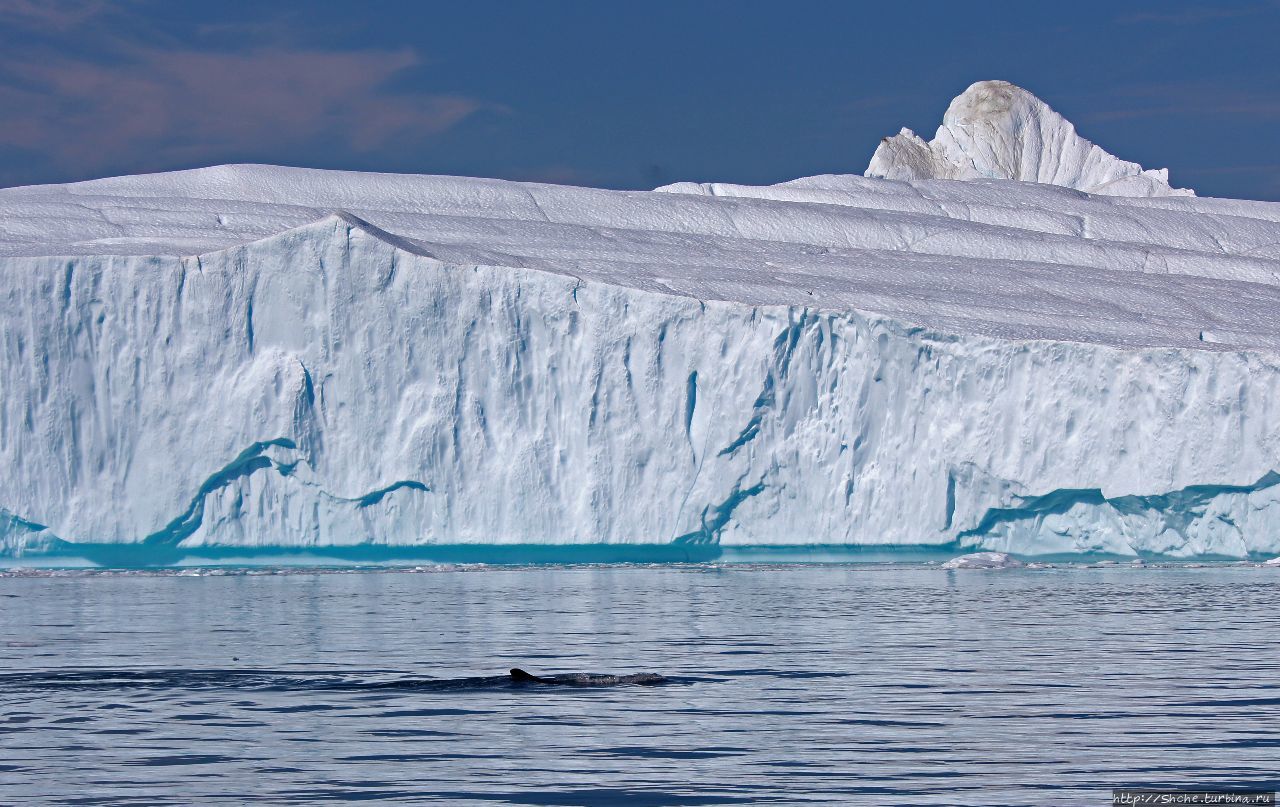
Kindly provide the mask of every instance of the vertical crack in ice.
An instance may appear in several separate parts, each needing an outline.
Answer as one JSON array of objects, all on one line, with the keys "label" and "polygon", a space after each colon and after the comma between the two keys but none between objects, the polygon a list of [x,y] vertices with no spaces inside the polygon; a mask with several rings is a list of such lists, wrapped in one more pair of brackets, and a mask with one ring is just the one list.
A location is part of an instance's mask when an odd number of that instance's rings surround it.
[{"label": "vertical crack in ice", "polygon": [[67,261],[65,268],[63,284],[62,297],[63,309],[64,313],[71,309],[72,303],[75,268],[76,261]]},{"label": "vertical crack in ice", "polygon": [[697,383],[698,374],[696,370],[691,372],[688,378],[686,386],[685,427],[687,436],[692,444],[692,425],[697,402]]},{"label": "vertical crack in ice", "polygon": [[954,518],[956,503],[955,493],[956,485],[956,481],[954,473],[949,470],[947,474],[946,496],[945,503],[945,517],[944,530],[950,530],[952,526]]},{"label": "vertical crack in ice", "polygon": [[246,304],[245,323],[245,329],[248,351],[251,356],[254,353],[255,343],[255,337],[253,321],[254,311],[254,294],[251,292],[248,296]]}]

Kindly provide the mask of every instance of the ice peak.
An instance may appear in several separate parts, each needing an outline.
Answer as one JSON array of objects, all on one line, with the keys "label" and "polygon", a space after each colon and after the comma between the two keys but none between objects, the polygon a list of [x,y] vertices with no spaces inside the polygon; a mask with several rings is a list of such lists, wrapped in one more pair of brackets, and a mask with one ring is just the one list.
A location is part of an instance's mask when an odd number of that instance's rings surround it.
[{"label": "ice peak", "polygon": [[1147,170],[1136,163],[1120,160],[1079,135],[1073,125],[1033,94],[1006,81],[982,81],[973,84],[951,102],[933,140],[927,142],[908,129],[883,140],[871,160],[865,176],[904,180],[997,178],[1057,185],[1096,194],[1123,196],[1192,196],[1194,191],[1169,186],[1167,169]]}]

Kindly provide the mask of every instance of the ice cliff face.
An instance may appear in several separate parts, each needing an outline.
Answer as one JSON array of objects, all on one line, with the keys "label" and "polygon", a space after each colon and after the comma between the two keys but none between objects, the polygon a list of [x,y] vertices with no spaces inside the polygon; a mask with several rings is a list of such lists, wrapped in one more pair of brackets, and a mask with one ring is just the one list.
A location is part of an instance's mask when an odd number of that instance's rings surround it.
[{"label": "ice cliff face", "polygon": [[949,545],[1028,554],[1089,551],[1243,555],[1280,553],[1280,205],[1212,199],[1104,196],[1007,180],[911,181],[823,176],[765,188],[685,184],[640,194],[491,181],[229,166],[199,171],[0,191],[0,541],[8,554],[86,543],[140,543],[154,547],[564,543]]},{"label": "ice cliff face", "polygon": [[1073,125],[1028,91],[1004,81],[984,81],[973,84],[950,104],[933,141],[927,142],[908,129],[881,141],[866,172],[866,176],[903,180],[997,178],[1058,185],[1097,194],[1129,196],[1167,196],[1194,195],[1191,190],[1170,188],[1167,169],[1144,170],[1140,165],[1118,159],[1078,135]]}]

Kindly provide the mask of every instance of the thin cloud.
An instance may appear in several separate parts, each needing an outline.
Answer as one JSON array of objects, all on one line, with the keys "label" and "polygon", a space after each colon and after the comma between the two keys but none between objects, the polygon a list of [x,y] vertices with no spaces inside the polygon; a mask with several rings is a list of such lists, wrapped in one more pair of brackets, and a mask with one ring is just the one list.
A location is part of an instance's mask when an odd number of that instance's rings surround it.
[{"label": "thin cloud", "polygon": [[1082,117],[1083,121],[1107,121],[1170,117],[1217,117],[1226,120],[1243,118],[1266,121],[1280,118],[1280,92],[1269,92],[1263,89],[1251,90],[1204,82],[1188,82],[1130,86],[1115,89],[1108,100],[1115,106],[1110,109],[1100,109]]},{"label": "thin cloud", "polygon": [[112,4],[104,0],[0,0],[0,21],[30,30],[64,31],[81,25],[111,10],[120,4]]},{"label": "thin cloud", "polygon": [[1116,18],[1117,22],[1123,24],[1197,25],[1218,20],[1240,18],[1263,12],[1277,10],[1274,4],[1239,7],[1191,7],[1168,11],[1150,11],[1130,13]]},{"label": "thin cloud", "polygon": [[316,141],[335,142],[355,152],[367,152],[400,140],[420,140],[452,128],[479,110],[493,106],[461,95],[392,92],[389,83],[421,61],[412,50],[341,52],[265,49],[245,53],[186,50],[137,50],[124,63],[104,64],[85,60],[44,58],[8,65],[0,76],[0,144],[44,153],[64,169],[87,173],[105,165],[171,161],[180,157],[206,163],[240,151],[260,152]]},{"label": "thin cloud", "polygon": [[152,16],[137,12],[144,0],[0,0],[0,146],[31,153],[64,175],[80,176],[232,161],[250,156],[286,162],[300,149],[319,147],[341,154],[359,155],[391,147],[414,148],[484,110],[503,111],[503,107],[457,93],[398,89],[405,79],[425,69],[422,57],[411,48],[343,50],[308,46],[294,28],[271,16],[236,23],[233,30],[195,30],[188,36],[157,26]]}]

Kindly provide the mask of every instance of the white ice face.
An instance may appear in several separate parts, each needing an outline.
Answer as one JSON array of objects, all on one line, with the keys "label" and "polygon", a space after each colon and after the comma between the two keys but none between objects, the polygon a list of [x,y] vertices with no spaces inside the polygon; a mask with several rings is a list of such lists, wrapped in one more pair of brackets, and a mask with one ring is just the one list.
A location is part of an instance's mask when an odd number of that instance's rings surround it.
[{"label": "white ice face", "polygon": [[[68,542],[265,545],[600,543],[952,545],[1018,553],[1087,552],[1242,555],[1280,552],[1280,331],[1280,205],[1193,197],[1105,196],[1009,179],[895,181],[851,176],[818,177],[767,187],[680,184],[652,192],[618,192],[483,180],[227,166],[186,172],[0,191],[0,544],[11,553]],[[1066,182],[1063,170],[1034,159],[1037,180]],[[1107,161],[1083,161],[1078,177],[1110,177]]]}]

